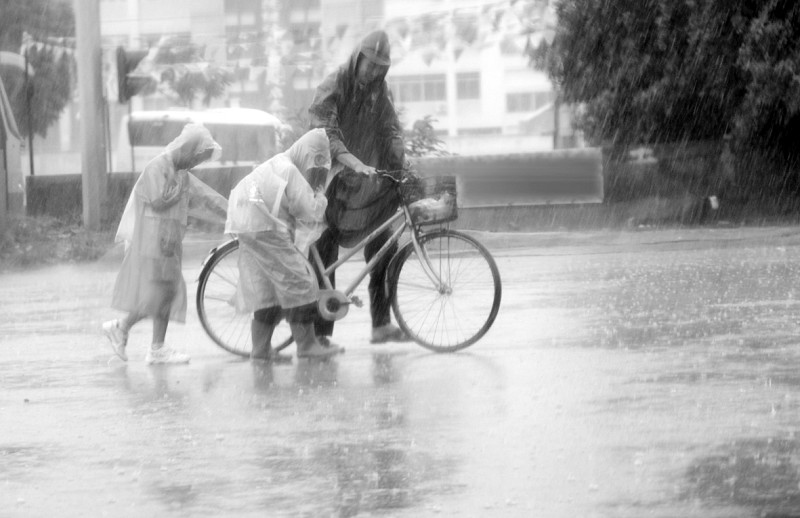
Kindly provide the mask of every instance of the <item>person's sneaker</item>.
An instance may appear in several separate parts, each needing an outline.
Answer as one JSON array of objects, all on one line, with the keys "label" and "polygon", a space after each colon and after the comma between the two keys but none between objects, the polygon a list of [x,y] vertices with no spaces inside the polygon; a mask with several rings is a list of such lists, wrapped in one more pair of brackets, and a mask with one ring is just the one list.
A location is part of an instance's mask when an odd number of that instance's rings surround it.
[{"label": "person's sneaker", "polygon": [[373,328],[371,336],[371,343],[376,344],[389,342],[393,341],[398,342],[403,342],[410,341],[410,337],[400,328],[391,324],[386,324],[386,325]]},{"label": "person's sneaker", "polygon": [[150,364],[164,364],[187,363],[191,360],[187,354],[181,353],[170,347],[165,345],[158,349],[153,350],[151,347],[147,353],[145,359],[145,363]]},{"label": "person's sneaker", "polygon": [[124,361],[128,360],[125,349],[127,344],[128,334],[122,330],[119,324],[119,320],[115,319],[102,324],[102,329],[104,333],[109,340],[112,348],[115,354]]}]

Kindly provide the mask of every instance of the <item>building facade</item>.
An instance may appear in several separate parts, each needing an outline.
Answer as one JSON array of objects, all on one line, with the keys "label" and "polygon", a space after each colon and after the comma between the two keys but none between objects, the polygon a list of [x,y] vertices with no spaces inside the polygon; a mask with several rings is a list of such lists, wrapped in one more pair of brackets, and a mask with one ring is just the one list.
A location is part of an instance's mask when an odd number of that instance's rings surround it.
[{"label": "building facade", "polygon": [[[409,128],[418,120],[428,117],[449,151],[461,154],[486,154],[533,151],[582,145],[580,136],[572,130],[570,109],[555,110],[556,93],[545,73],[532,69],[524,53],[525,37],[520,37],[519,2],[488,0],[204,0],[101,0],[101,28],[108,107],[109,142],[113,147],[121,118],[130,110],[166,109],[175,105],[175,100],[161,94],[133,97],[127,106],[116,102],[115,48],[150,49],[167,37],[201,46],[204,59],[228,71],[232,80],[224,95],[212,101],[211,106],[249,107],[269,111],[288,123],[303,126],[316,85],[346,59],[364,35],[380,27],[386,30],[391,37],[393,64],[387,77],[404,125]],[[80,159],[72,167],[78,171],[63,171],[66,161],[60,156],[77,150],[76,107],[71,107],[46,139],[39,139],[37,173],[79,172]],[[543,17],[553,15],[547,0],[533,0]],[[536,39],[542,34],[534,33],[527,36]]]}]

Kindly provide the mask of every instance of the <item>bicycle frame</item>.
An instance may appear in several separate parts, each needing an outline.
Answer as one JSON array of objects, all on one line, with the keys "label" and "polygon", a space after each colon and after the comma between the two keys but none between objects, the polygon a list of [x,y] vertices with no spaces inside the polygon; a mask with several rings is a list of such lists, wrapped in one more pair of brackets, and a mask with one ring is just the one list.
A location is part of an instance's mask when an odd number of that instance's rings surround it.
[{"label": "bicycle frame", "polygon": [[[341,255],[333,264],[325,267],[315,244],[311,244],[308,265],[315,270],[323,290],[318,301],[320,312],[326,319],[337,320],[347,314],[338,310],[344,305],[361,305],[354,292],[368,274],[372,273],[379,261],[388,263],[385,285],[399,326],[419,344],[435,352],[453,352],[472,345],[486,333],[494,321],[500,304],[501,285],[497,266],[488,251],[475,238],[441,225],[450,220],[445,217],[437,224],[432,218],[425,223],[416,222],[415,206],[405,190],[398,190],[402,201],[394,213],[353,247],[342,250]],[[204,328],[217,345],[228,351],[241,356],[248,356],[251,344],[246,319],[233,307],[231,291],[239,282],[236,260],[239,243],[233,239],[212,250],[203,263],[196,298],[199,318]],[[370,244],[385,235],[387,240],[343,291],[334,289],[332,281],[333,272]],[[483,303],[476,314],[485,313],[486,317],[464,327],[450,297],[469,294],[473,288],[481,294],[480,299]],[[293,343],[290,336],[273,349],[279,351]],[[466,281],[458,274],[464,266],[472,273]],[[422,192],[436,192],[435,185],[423,186]],[[456,292],[454,286],[464,286],[465,290]],[[402,236],[407,230],[410,234],[408,240]],[[451,248],[458,250],[454,257],[450,252]],[[405,268],[410,260],[414,263],[411,268]]]},{"label": "bicycle frame", "polygon": [[411,242],[418,256],[425,259],[420,261],[424,271],[434,284],[437,290],[442,290],[443,284],[438,275],[434,272],[425,252],[419,244],[417,228],[411,223],[412,219],[407,204],[402,204],[400,209],[394,215],[363,239],[354,247],[350,249],[335,262],[326,268],[324,266],[316,246],[312,244],[310,249],[317,271],[323,272],[322,278],[326,289],[334,289],[328,276],[357,253],[384,231],[392,227],[402,220],[400,226],[393,232],[391,236],[359,273],[356,277],[344,291],[345,296],[350,296],[364,279],[372,270],[377,262],[381,260],[388,252],[391,246],[399,241],[400,237],[406,230],[410,230]]}]

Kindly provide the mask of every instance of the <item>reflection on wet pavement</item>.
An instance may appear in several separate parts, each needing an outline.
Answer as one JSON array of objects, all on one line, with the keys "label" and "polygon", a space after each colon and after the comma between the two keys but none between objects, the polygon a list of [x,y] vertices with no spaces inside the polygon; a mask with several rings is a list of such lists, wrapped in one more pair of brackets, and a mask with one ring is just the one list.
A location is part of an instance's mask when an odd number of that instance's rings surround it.
[{"label": "reflection on wet pavement", "polygon": [[800,459],[800,443],[795,439],[742,439],[719,448],[718,452],[695,460],[687,471],[689,486],[684,498],[739,505],[757,508],[769,508],[772,515],[796,516],[800,508],[800,475],[797,470]]},{"label": "reflection on wet pavement", "polygon": [[800,370],[797,281],[800,270],[800,248],[794,243],[777,247],[770,244],[597,253],[590,249],[547,255],[497,254],[504,282],[504,301],[494,329],[479,344],[456,355],[436,355],[412,344],[368,345],[368,311],[355,311],[337,326],[337,339],[346,342],[347,353],[328,362],[296,360],[290,366],[243,361],[213,346],[190,310],[186,326],[171,326],[167,336],[194,357],[188,366],[147,367],[141,361],[150,331],[148,323],[132,334],[127,365],[113,358],[97,329],[109,312],[106,306],[116,269],[69,267],[7,277],[0,291],[0,488],[0,516],[285,516],[678,517],[721,517],[790,516],[800,508]]}]

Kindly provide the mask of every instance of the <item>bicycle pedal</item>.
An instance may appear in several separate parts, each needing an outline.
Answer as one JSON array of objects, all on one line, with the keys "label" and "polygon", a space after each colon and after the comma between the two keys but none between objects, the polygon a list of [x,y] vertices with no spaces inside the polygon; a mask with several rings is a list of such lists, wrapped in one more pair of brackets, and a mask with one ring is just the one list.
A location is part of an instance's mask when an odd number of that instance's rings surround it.
[{"label": "bicycle pedal", "polygon": [[361,299],[357,296],[352,296],[349,302],[359,308],[363,307],[363,303]]}]

